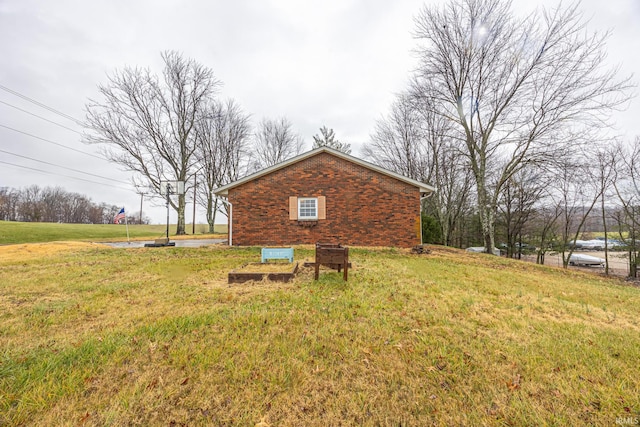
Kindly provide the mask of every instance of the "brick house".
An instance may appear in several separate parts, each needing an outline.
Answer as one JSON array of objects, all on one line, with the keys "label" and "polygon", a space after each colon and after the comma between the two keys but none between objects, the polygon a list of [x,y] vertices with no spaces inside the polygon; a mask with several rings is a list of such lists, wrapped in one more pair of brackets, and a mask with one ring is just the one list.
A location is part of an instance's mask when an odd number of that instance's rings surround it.
[{"label": "brick house", "polygon": [[429,195],[435,191],[434,187],[405,177],[339,151],[326,147],[320,147],[216,189],[215,194],[226,198],[231,207],[229,218],[229,242],[235,246],[313,244],[317,242],[337,242],[348,245],[410,247],[421,243],[420,222],[421,198]]}]

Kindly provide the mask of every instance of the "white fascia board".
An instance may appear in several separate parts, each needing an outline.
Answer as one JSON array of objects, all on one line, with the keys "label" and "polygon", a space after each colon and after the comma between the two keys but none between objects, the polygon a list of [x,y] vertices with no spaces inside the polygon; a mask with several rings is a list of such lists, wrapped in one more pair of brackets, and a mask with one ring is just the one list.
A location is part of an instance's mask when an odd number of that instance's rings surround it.
[{"label": "white fascia board", "polygon": [[406,177],[373,164],[358,158],[328,147],[320,147],[294,157],[285,161],[269,167],[231,183],[220,187],[214,190],[213,193],[220,196],[224,196],[228,195],[228,190],[237,186],[266,175],[305,159],[313,156],[322,152],[326,152],[384,175],[388,176],[417,187],[421,193],[432,193],[436,191],[435,187]]}]

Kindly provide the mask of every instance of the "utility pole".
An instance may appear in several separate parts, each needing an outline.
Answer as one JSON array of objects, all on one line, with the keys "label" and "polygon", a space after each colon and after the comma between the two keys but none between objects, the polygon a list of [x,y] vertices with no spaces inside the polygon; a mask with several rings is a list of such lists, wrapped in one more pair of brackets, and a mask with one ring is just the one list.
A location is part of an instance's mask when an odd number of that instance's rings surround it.
[{"label": "utility pole", "polygon": [[196,195],[197,181],[197,177],[198,176],[194,175],[194,184],[193,203],[193,213],[192,230],[192,234],[195,235],[195,228],[196,208]]},{"label": "utility pole", "polygon": [[146,193],[142,192],[140,194],[141,198],[140,203],[139,223],[140,224],[142,224],[142,220],[143,198]]},{"label": "utility pole", "polygon": [[166,235],[167,243],[169,240],[169,219],[170,221],[169,214],[170,198],[170,194],[172,190],[171,184],[168,181],[166,188],[166,198],[167,218]]}]

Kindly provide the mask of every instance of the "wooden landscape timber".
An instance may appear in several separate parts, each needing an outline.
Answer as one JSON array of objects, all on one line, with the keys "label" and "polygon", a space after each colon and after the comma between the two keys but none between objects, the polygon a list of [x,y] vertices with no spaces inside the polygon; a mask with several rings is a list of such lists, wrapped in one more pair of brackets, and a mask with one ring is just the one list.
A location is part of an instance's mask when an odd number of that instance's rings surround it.
[{"label": "wooden landscape timber", "polygon": [[293,264],[275,263],[249,263],[239,269],[230,272],[228,276],[228,283],[233,284],[244,283],[250,281],[259,281],[266,280],[278,282],[288,282],[293,279],[298,271],[298,263]]}]

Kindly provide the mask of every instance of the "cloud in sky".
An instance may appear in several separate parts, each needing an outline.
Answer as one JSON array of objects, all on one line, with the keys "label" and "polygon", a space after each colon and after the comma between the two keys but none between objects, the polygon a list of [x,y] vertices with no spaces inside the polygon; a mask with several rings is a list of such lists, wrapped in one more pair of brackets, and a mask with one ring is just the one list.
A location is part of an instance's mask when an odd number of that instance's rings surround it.
[{"label": "cloud in sky", "polygon": [[[125,66],[139,66],[160,73],[162,66],[160,52],[169,49],[177,50],[211,68],[223,84],[219,96],[234,98],[252,117],[254,124],[264,117],[286,116],[310,147],[313,136],[323,124],[334,129],[338,139],[352,144],[356,155],[361,144],[367,141],[377,119],[387,112],[395,94],[405,88],[414,64],[413,17],[423,5],[444,1],[399,0],[394,2],[361,0],[316,2],[294,1],[135,1],[70,1],[3,0],[0,4],[0,59],[0,84],[81,120],[87,99],[97,97],[97,85],[106,81],[108,74]],[[622,76],[638,70],[635,45],[640,38],[640,8],[637,0],[584,0],[581,7],[592,31],[613,30],[608,46],[611,65],[620,64]],[[97,177],[79,176],[95,182],[90,183],[0,164],[0,186],[55,185],[90,196],[94,201],[125,205],[131,213],[139,208],[139,197],[123,183],[111,183]],[[0,146],[5,150],[127,182],[129,176],[115,165],[0,127]],[[97,148],[80,143],[80,135],[0,103],[0,124],[64,144],[79,150],[97,153]],[[0,89],[0,100],[80,131],[78,125]],[[627,111],[615,115],[619,130],[629,140],[640,133],[638,100],[633,100]],[[77,174],[0,153],[0,160],[66,175]],[[555,1],[546,0],[533,4],[524,0],[516,0],[514,10],[524,13],[540,6],[552,7]],[[151,208],[150,202],[144,202],[154,221],[163,222],[163,208]],[[199,213],[197,221],[204,221],[204,215]]]}]

